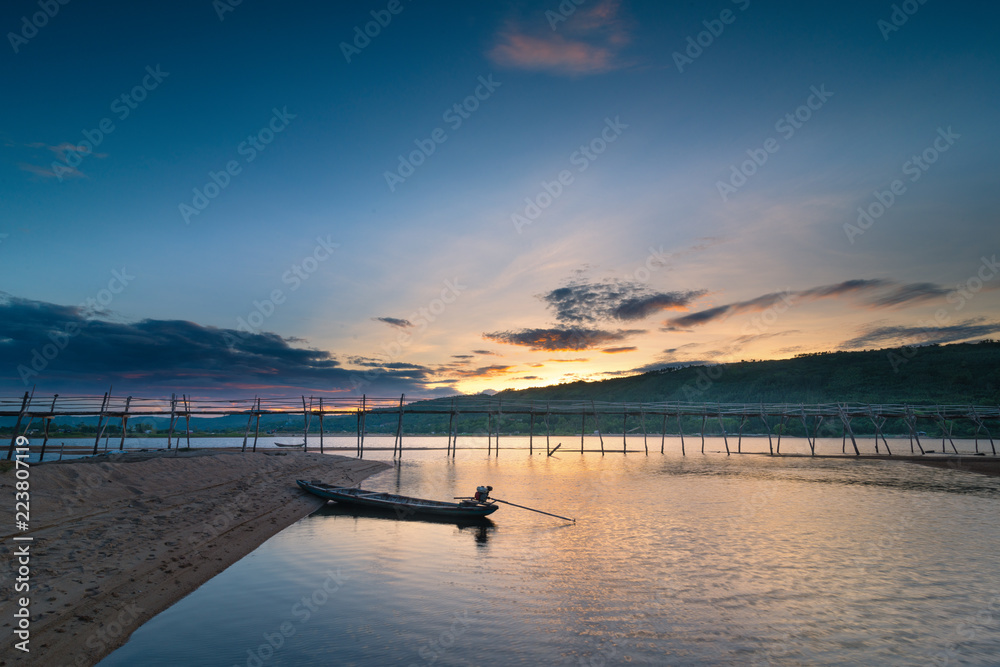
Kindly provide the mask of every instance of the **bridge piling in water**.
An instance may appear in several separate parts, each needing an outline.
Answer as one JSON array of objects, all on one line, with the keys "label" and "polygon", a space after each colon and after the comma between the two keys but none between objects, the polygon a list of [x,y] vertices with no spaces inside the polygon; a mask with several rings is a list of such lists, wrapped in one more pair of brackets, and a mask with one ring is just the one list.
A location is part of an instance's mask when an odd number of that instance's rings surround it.
[{"label": "bridge piling in water", "polygon": [[[846,440],[851,439],[854,457],[863,454],[858,438],[873,435],[868,451],[893,456],[889,435],[910,440],[911,454],[925,455],[920,421],[931,421],[940,432],[944,453],[961,454],[955,439],[967,437],[980,455],[997,454],[992,432],[1000,420],[1000,406],[833,404],[736,404],[669,402],[636,403],[559,400],[517,400],[480,396],[449,397],[445,399],[411,400],[400,394],[392,398],[341,398],[296,396],[292,398],[212,399],[174,393],[164,399],[114,395],[110,389],[101,396],[36,395],[30,392],[14,397],[0,397],[0,417],[8,417],[14,425],[12,445],[23,431],[26,436],[33,426],[46,449],[53,419],[65,416],[96,418],[95,443],[82,445],[90,452],[100,449],[100,439],[120,427],[119,450],[124,450],[126,431],[143,417],[168,419],[167,448],[173,447],[176,426],[182,416],[185,423],[184,441],[190,444],[192,418],[239,415],[243,433],[235,448],[244,452],[250,449],[250,429],[254,430],[254,450],[260,435],[260,419],[271,414],[303,418],[303,439],[307,442],[317,417],[321,452],[325,452],[327,419],[338,418],[334,430],[344,432],[343,418],[356,420],[356,457],[363,458],[370,417],[378,433],[394,434],[393,457],[402,458],[406,423],[415,431],[433,429],[442,432],[439,422],[446,422],[446,449],[449,456],[456,457],[460,415],[470,416],[463,424],[472,434],[484,428],[477,415],[485,421],[488,454],[499,454],[501,434],[505,427],[514,434],[529,426],[529,452],[533,454],[535,419],[545,421],[546,453],[552,454],[551,438],[576,431],[571,418],[580,418],[580,452],[587,452],[587,419],[592,415],[601,453],[607,453],[602,434],[608,423],[622,420],[622,453],[628,454],[629,417],[640,420],[632,430],[643,434],[643,452],[649,453],[650,418],[661,417],[661,453],[665,452],[666,435],[679,438],[681,454],[686,455],[685,423],[701,418],[700,449],[704,452],[709,436],[722,438],[726,454],[741,453],[747,423],[757,418],[762,422],[770,455],[787,455],[779,449],[787,437],[805,438],[809,455],[819,455],[819,438],[831,436],[838,421],[842,432],[842,453],[846,455]],[[727,439],[732,429],[737,438],[735,452]],[[669,417],[676,419],[676,429],[667,430]],[[990,441],[990,450],[981,447],[979,440]],[[856,432],[854,419],[866,427]],[[709,419],[715,425],[709,434]]]}]

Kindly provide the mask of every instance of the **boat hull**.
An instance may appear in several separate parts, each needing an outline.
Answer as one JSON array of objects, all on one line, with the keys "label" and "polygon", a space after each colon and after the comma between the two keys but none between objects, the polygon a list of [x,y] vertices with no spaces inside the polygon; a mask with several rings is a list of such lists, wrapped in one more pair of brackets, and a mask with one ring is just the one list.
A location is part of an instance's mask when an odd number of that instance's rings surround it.
[{"label": "boat hull", "polygon": [[496,511],[499,507],[493,504],[469,502],[456,503],[428,500],[393,494],[373,492],[357,488],[337,487],[321,483],[296,480],[298,486],[309,493],[325,499],[352,506],[389,511],[393,511],[402,516],[411,515],[420,515],[459,518],[485,517]]}]

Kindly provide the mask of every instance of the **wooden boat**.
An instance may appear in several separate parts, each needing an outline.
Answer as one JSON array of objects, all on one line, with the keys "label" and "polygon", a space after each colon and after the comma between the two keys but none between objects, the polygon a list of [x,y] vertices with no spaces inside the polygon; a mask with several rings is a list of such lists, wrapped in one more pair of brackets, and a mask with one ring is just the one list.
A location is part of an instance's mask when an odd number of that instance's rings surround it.
[{"label": "wooden boat", "polygon": [[345,504],[369,508],[395,511],[399,515],[418,514],[457,518],[484,517],[496,511],[498,506],[489,502],[484,503],[467,500],[457,503],[422,499],[388,493],[375,492],[358,488],[339,487],[316,481],[309,482],[302,480],[295,481],[302,489],[319,497]]},{"label": "wooden boat", "polygon": [[489,516],[443,516],[419,513],[409,514],[399,511],[390,511],[334,502],[329,502],[312,516],[334,516],[369,519],[379,521],[394,521],[429,523],[453,525],[460,529],[469,528],[479,528],[495,529],[496,525]]},{"label": "wooden boat", "polygon": [[306,443],[284,443],[274,442],[275,446],[282,447],[292,448],[293,447],[304,447]]}]

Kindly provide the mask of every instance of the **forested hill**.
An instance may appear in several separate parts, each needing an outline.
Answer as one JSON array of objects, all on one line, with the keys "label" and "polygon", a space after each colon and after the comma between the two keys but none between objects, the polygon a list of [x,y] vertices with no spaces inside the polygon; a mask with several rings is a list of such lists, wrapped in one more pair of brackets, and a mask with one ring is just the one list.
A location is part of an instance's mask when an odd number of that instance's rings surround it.
[{"label": "forested hill", "polygon": [[[698,366],[650,372],[640,375],[590,382],[577,382],[516,391],[503,391],[495,396],[503,400],[536,401],[572,400],[618,402],[655,402],[672,401],[726,403],[782,403],[801,404],[832,403],[1000,405],[1000,342],[987,341],[973,344],[958,344],[902,349],[821,353],[784,360],[740,362],[713,366]],[[443,433],[448,429],[448,414],[410,414],[405,418],[407,434]],[[243,414],[219,418],[192,418],[190,427],[197,432],[218,432],[228,429],[241,436],[247,424]],[[262,432],[278,429],[292,434],[302,428],[302,415],[266,415],[261,421]],[[398,422],[394,408],[370,414],[366,423],[370,433],[394,433]],[[458,428],[464,433],[486,433],[486,414],[465,413]],[[480,401],[482,397],[460,396],[417,402],[425,408],[456,406],[461,414],[463,401]],[[327,432],[353,432],[357,426],[355,415],[327,418]],[[162,434],[167,428],[167,417],[133,419],[129,426]],[[527,417],[504,417],[504,433],[527,433]],[[59,425],[84,424],[88,432],[96,432],[97,417],[61,417],[56,420]],[[553,433],[570,432],[579,427],[579,421],[552,418]],[[0,419],[0,431],[9,433],[15,418]],[[312,420],[311,433],[319,432],[318,420]],[[109,433],[118,433],[116,424],[108,424]],[[609,420],[601,428],[615,428]]]},{"label": "forested hill", "polygon": [[744,361],[716,366],[699,366],[649,372],[641,375],[591,382],[577,382],[523,390],[499,392],[498,397],[532,400],[572,399],[577,400],[650,402],[671,401],[749,403],[827,403],[831,402],[1000,405],[1000,341],[974,343],[849,352],[816,353],[784,360]]}]

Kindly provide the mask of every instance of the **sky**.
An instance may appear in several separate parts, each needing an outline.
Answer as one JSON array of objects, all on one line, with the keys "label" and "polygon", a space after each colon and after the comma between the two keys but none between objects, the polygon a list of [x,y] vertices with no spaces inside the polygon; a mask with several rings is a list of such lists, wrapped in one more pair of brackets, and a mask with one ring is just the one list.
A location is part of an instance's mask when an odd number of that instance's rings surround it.
[{"label": "sky", "polygon": [[1000,335],[1000,228],[997,221],[999,79],[996,3],[886,2],[798,3],[751,0],[675,3],[602,0],[488,3],[395,0],[347,3],[185,0],[166,5],[10,0],[0,10],[0,80],[7,95],[0,138],[0,392],[100,393],[234,397],[309,394],[425,397],[616,377],[672,366],[793,357],[797,354],[977,340]]}]

